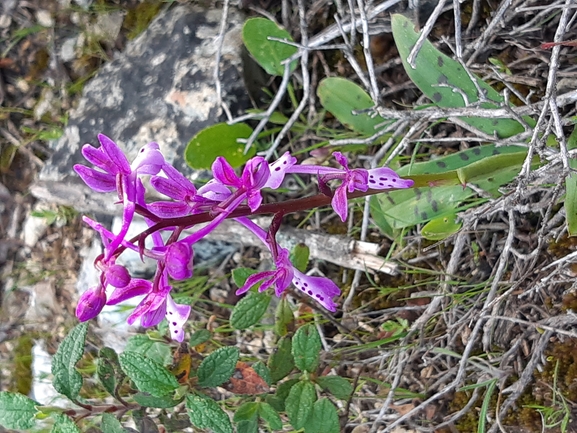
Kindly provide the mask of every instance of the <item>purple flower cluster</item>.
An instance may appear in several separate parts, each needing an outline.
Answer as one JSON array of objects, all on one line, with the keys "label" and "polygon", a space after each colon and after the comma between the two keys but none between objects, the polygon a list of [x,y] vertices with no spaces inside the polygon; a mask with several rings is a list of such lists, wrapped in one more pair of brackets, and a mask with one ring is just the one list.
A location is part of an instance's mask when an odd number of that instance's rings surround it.
[{"label": "purple flower cluster", "polygon": [[[117,145],[105,135],[98,135],[100,147],[96,148],[88,144],[83,147],[82,154],[94,167],[75,165],[74,170],[90,188],[98,192],[116,192],[123,207],[122,225],[118,233],[112,233],[96,221],[84,217],[84,221],[100,234],[105,249],[94,264],[101,272],[99,284],[85,291],[80,298],[76,312],[80,321],[90,320],[100,313],[104,305],[113,305],[135,297],[143,297],[127,320],[130,325],[138,320],[143,327],[155,326],[166,317],[173,340],[184,341],[183,327],[190,314],[191,306],[176,304],[171,295],[171,280],[181,280],[193,277],[193,245],[207,235],[244,203],[253,213],[261,207],[263,200],[261,190],[265,188],[275,189],[279,187],[288,173],[316,175],[323,192],[332,195],[332,207],[343,221],[348,217],[347,193],[372,189],[408,188],[414,183],[410,180],[402,179],[391,169],[349,169],[346,157],[339,152],[333,154],[343,169],[312,165],[298,165],[295,158],[287,152],[270,165],[264,158],[258,156],[249,160],[239,177],[224,157],[218,157],[212,165],[213,179],[199,189],[165,160],[157,143],[150,143],[142,148],[131,164]],[[335,297],[340,295],[340,289],[329,279],[309,276],[296,269],[289,260],[289,251],[276,244],[275,235],[278,224],[266,231],[247,217],[241,216],[234,219],[254,233],[271,252],[276,269],[251,275],[236,294],[243,294],[259,282],[261,292],[273,286],[278,297],[292,284],[330,311],[336,311]],[[116,263],[118,256],[128,248],[157,261],[158,265],[153,281],[132,278],[126,268]],[[132,242],[126,236],[136,212],[141,214],[151,230],[152,248],[145,248],[143,242]],[[173,222],[196,214],[208,214],[213,217],[207,225],[186,236],[181,233],[191,225]],[[151,187],[171,200],[146,203],[142,176],[150,176]],[[166,241],[154,227],[160,221],[171,220],[171,225],[162,229],[171,232]],[[334,181],[339,183],[333,193],[329,184]]]}]

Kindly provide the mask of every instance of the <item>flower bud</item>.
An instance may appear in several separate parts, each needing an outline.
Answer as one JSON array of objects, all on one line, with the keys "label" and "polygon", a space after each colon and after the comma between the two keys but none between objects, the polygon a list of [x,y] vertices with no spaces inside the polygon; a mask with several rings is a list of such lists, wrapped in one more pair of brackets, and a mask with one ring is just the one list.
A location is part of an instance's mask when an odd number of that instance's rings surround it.
[{"label": "flower bud", "polygon": [[91,287],[82,294],[78,302],[76,313],[77,318],[82,322],[89,320],[95,317],[100,313],[106,302],[106,294],[102,286],[97,286],[95,287]]},{"label": "flower bud", "polygon": [[106,269],[105,274],[107,283],[114,287],[118,288],[122,288],[127,286],[131,282],[131,277],[128,271],[124,266],[118,265],[113,265]]},{"label": "flower bud", "polygon": [[166,269],[170,277],[176,280],[183,280],[192,277],[193,273],[193,251],[191,247],[181,242],[177,242],[168,246],[165,258]]}]

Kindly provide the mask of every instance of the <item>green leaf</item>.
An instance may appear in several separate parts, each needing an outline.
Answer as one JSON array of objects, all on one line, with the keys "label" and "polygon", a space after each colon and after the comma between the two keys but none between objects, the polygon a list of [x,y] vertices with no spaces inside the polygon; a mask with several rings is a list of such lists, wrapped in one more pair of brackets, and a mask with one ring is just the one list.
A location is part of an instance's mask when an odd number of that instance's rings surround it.
[{"label": "green leaf", "polygon": [[253,419],[245,421],[241,421],[237,424],[236,429],[237,429],[237,433],[258,433],[258,419],[257,417],[253,418]]},{"label": "green leaf", "polygon": [[2,391],[0,394],[0,425],[6,428],[11,429],[25,430],[30,429],[35,426],[35,415],[39,412],[36,408],[37,403],[36,402],[21,394]]},{"label": "green leaf", "polygon": [[328,111],[341,123],[345,126],[355,131],[364,135],[371,136],[377,132],[377,126],[382,128],[391,122],[378,115],[374,116],[367,113],[362,113],[354,114],[360,111],[373,108],[375,104],[371,97],[359,86],[351,81],[344,78],[336,77],[330,77],[322,80],[317,89],[317,95],[322,106]]},{"label": "green leaf", "polygon": [[297,430],[302,428],[307,425],[307,421],[312,412],[313,406],[316,399],[316,395],[314,385],[307,381],[300,381],[292,387],[286,400],[285,405],[287,415],[292,426]]},{"label": "green leaf", "polygon": [[161,397],[170,394],[180,386],[175,377],[163,366],[143,355],[135,352],[125,352],[120,355],[120,365],[125,374],[132,380],[139,391],[147,392],[156,397]]},{"label": "green leaf", "polygon": [[452,214],[433,219],[421,228],[421,234],[425,239],[435,241],[444,240],[458,231],[461,227],[462,223],[456,221],[456,214]]},{"label": "green leaf", "polygon": [[108,433],[127,433],[118,419],[112,415],[108,413],[104,413],[102,416],[102,420],[101,427],[102,431]]},{"label": "green leaf", "polygon": [[230,318],[230,323],[233,328],[240,330],[246,329],[254,325],[259,322],[266,311],[271,300],[271,296],[265,293],[256,293],[250,292],[235,305]]},{"label": "green leaf", "polygon": [[198,384],[203,387],[215,387],[220,385],[228,380],[234,372],[239,355],[239,349],[236,347],[231,346],[218,349],[204,359],[198,369]]},{"label": "green leaf", "polygon": [[338,433],[341,431],[336,407],[326,398],[323,398],[315,402],[312,413],[305,427],[305,433]]},{"label": "green leaf", "polygon": [[217,404],[216,402],[211,399],[197,395],[188,395],[186,399],[186,405],[191,422],[195,426],[199,428],[206,428],[211,429],[216,433],[233,433],[232,425],[228,416]]},{"label": "green leaf", "polygon": [[245,139],[249,138],[253,131],[251,127],[243,123],[238,123],[231,125],[224,123],[218,123],[202,130],[193,137],[188,144],[185,150],[185,161],[191,167],[195,169],[210,169],[215,159],[219,156],[223,156],[234,167],[239,167],[242,165],[255,154],[255,148],[253,145],[245,155],[244,152],[244,144],[238,142],[237,139]]},{"label": "green leaf", "polygon": [[54,414],[55,423],[49,433],[80,433],[80,431],[73,421],[67,416],[61,413]]},{"label": "green leaf", "polygon": [[151,339],[146,335],[141,334],[130,337],[124,350],[127,352],[133,352],[141,354],[161,365],[169,365],[172,361],[172,356],[170,346],[161,341]]},{"label": "green leaf", "polygon": [[343,400],[347,400],[351,395],[353,391],[353,388],[349,381],[339,376],[326,376],[322,377],[318,377],[316,381],[321,387],[329,392],[334,396],[339,399]]},{"label": "green leaf", "polygon": [[314,372],[318,366],[320,358],[321,342],[319,334],[314,325],[308,324],[298,329],[294,336],[292,346],[292,352],[296,366],[299,370],[309,372]]},{"label": "green leaf", "polygon": [[174,399],[170,396],[157,397],[153,396],[148,393],[139,392],[133,395],[135,402],[144,407],[165,408],[170,408],[175,406],[180,403],[183,399]]},{"label": "green leaf", "polygon": [[258,361],[252,365],[252,367],[261,378],[270,386],[272,383],[270,371],[268,367],[261,361]]},{"label": "green leaf", "polygon": [[292,343],[290,337],[283,337],[278,341],[277,346],[274,352],[270,357],[268,362],[268,366],[270,370],[271,379],[274,384],[289,374],[293,369],[295,365],[292,353]]},{"label": "green leaf", "polygon": [[[246,21],[243,27],[242,34],[243,41],[247,49],[254,58],[259,64],[268,74],[282,76],[284,72],[284,66],[281,62],[295,54],[299,49],[295,46],[286,44],[278,41],[272,41],[267,38],[272,37],[293,42],[292,36],[285,30],[280,28],[277,24],[270,20],[263,18],[251,18]],[[298,62],[295,60],[290,64],[291,73],[296,67]]]},{"label": "green leaf", "polygon": [[239,288],[243,286],[250,275],[252,275],[258,272],[257,270],[249,268],[239,267],[241,268],[237,268],[232,271],[232,277],[234,282]]},{"label": "green leaf", "polygon": [[111,348],[105,347],[100,349],[98,354],[97,369],[97,375],[104,388],[107,390],[110,395],[114,396],[116,391],[117,375],[121,374],[123,376],[120,366],[117,353]]},{"label": "green leaf", "polygon": [[77,363],[83,355],[88,323],[84,322],[73,328],[67,336],[63,340],[54,356],[52,363],[53,385],[56,390],[70,399],[75,400],[79,392],[82,385],[82,377],[78,372],[75,367]]},{"label": "green leaf", "polygon": [[[474,104],[479,101],[477,86],[483,91],[485,98],[492,102],[483,102],[480,106],[484,108],[498,108],[504,101],[503,97],[489,85],[471,73],[467,72],[461,64],[440,52],[426,39],[415,60],[414,67],[408,64],[407,59],[420,34],[414,30],[414,24],[407,18],[396,13],[392,17],[392,28],[394,39],[405,69],[410,78],[424,94],[438,106],[445,108],[456,108]],[[463,117],[463,121],[489,135],[496,135],[502,138],[513,136],[524,131],[523,127],[517,120],[504,118],[493,118]],[[527,115],[524,120],[533,127],[535,122]],[[473,76],[477,84],[471,79]]]},{"label": "green leaf", "polygon": [[307,245],[303,243],[299,243],[292,248],[290,255],[290,260],[294,267],[295,267],[301,272],[305,272],[309,261],[310,250]]},{"label": "green leaf", "polygon": [[299,382],[299,379],[290,379],[278,385],[275,395],[266,395],[266,401],[278,412],[283,412],[285,409],[285,401],[289,394],[291,389],[295,384]]},{"label": "green leaf", "polygon": [[256,418],[259,408],[259,403],[253,402],[246,402],[239,407],[236,411],[234,415],[233,420],[235,422],[245,421],[250,420]]},{"label": "green leaf", "polygon": [[275,311],[275,323],[274,328],[276,333],[280,336],[285,336],[289,332],[289,328],[294,330],[294,314],[289,302],[285,297],[282,297],[279,302]]},{"label": "green leaf", "polygon": [[201,329],[196,331],[191,335],[191,337],[189,343],[189,347],[194,347],[199,345],[207,341],[211,338],[211,332],[206,329]]},{"label": "green leaf", "polygon": [[[577,236],[577,173],[572,172],[567,175],[565,181],[566,191],[566,195],[564,204],[566,213],[566,222],[569,236]],[[576,125],[567,141],[567,150],[573,150],[577,148],[577,126]],[[577,169],[577,161],[574,159],[570,159],[569,162],[570,168],[574,170]]]},{"label": "green leaf", "polygon": [[260,402],[259,404],[258,411],[261,418],[266,421],[269,426],[270,430],[282,430],[282,421],[277,411],[269,404],[265,402]]}]

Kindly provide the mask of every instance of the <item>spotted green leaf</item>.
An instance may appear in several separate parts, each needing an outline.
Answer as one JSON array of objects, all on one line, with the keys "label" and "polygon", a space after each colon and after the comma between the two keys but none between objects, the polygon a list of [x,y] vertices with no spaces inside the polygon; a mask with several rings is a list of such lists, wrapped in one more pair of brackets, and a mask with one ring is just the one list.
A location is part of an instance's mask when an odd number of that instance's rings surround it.
[{"label": "spotted green leaf", "polygon": [[[438,106],[444,108],[455,108],[469,106],[480,101],[478,87],[483,92],[486,100],[491,101],[481,103],[480,107],[488,109],[497,108],[504,102],[503,97],[489,85],[471,73],[467,73],[463,65],[447,56],[438,50],[426,39],[416,58],[414,68],[406,61],[419,36],[414,24],[406,17],[396,13],[392,18],[392,28],[394,39],[405,69],[410,78],[424,94]],[[496,135],[502,138],[513,136],[524,131],[523,125],[516,120],[508,118],[495,118],[463,117],[464,122],[489,135]],[[529,117],[523,118],[531,127],[536,123]]]}]

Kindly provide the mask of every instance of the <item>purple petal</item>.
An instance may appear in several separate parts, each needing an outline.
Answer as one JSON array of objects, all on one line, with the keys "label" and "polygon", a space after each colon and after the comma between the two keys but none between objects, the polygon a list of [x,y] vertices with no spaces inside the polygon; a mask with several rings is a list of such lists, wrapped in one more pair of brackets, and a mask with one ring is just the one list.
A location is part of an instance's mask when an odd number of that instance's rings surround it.
[{"label": "purple petal", "polygon": [[167,297],[166,312],[166,318],[168,322],[171,338],[179,342],[182,342],[184,338],[184,332],[183,327],[186,322],[187,321],[191,311],[191,306],[176,304],[170,295]]},{"label": "purple petal", "polygon": [[368,170],[368,186],[373,189],[403,188],[408,188],[413,187],[414,181],[410,179],[403,179],[391,169],[387,167],[382,167],[380,168],[372,169]]},{"label": "purple petal", "polygon": [[165,195],[173,199],[178,200],[182,200],[186,197],[187,191],[182,185],[178,183],[171,179],[167,179],[159,176],[156,176],[151,178],[150,182],[154,189],[160,193]]},{"label": "purple petal", "polygon": [[89,320],[95,317],[99,314],[106,303],[106,295],[104,289],[100,286],[96,286],[90,288],[83,293],[79,299],[76,310],[76,317],[82,322]]},{"label": "purple petal", "polygon": [[175,202],[159,201],[147,205],[147,208],[153,213],[159,217],[164,218],[172,218],[176,217],[185,216],[191,213],[191,207],[187,203],[181,202]]},{"label": "purple petal", "polygon": [[131,165],[131,169],[139,174],[154,175],[159,173],[165,163],[164,157],[160,151],[158,143],[151,142],[141,148],[137,156]]},{"label": "purple petal", "polygon": [[108,305],[115,305],[128,299],[144,295],[148,293],[152,290],[152,283],[149,281],[141,279],[133,279],[127,286],[120,288],[116,288],[112,293],[106,303]]},{"label": "purple petal", "polygon": [[89,144],[85,144],[82,148],[81,152],[87,161],[106,172],[112,175],[115,175],[119,173],[118,167],[111,161],[109,157],[102,148],[96,148]]},{"label": "purple petal", "polygon": [[104,151],[109,157],[112,162],[118,169],[120,173],[127,175],[131,173],[130,165],[126,157],[122,151],[115,142],[114,142],[108,137],[102,134],[98,134],[98,139]]},{"label": "purple petal", "polygon": [[241,180],[244,187],[248,189],[259,189],[265,186],[270,176],[270,170],[266,161],[263,157],[253,157],[247,162],[243,171]]},{"label": "purple petal", "polygon": [[287,170],[296,164],[297,159],[294,157],[287,151],[278,159],[269,166],[270,172],[270,176],[265,186],[272,189],[276,189],[280,187],[285,177]]},{"label": "purple petal", "polygon": [[333,155],[339,164],[347,171],[349,170],[348,167],[348,159],[340,152],[334,152]]},{"label": "purple petal", "polygon": [[140,322],[141,326],[146,328],[156,326],[165,318],[166,314],[166,299],[164,299],[161,304],[157,307],[153,309],[152,308],[142,314],[140,318]]},{"label": "purple petal", "polygon": [[260,206],[262,202],[263,199],[261,194],[258,190],[256,191],[252,191],[252,193],[248,195],[247,199],[247,203],[249,207],[253,212],[257,210]]},{"label": "purple petal", "polygon": [[193,249],[189,246],[182,242],[176,242],[168,246],[165,258],[166,269],[170,277],[176,280],[182,280],[193,277]]},{"label": "purple petal", "polygon": [[100,192],[111,192],[116,190],[116,180],[114,175],[102,172],[82,165],[77,164],[73,167],[75,171],[88,186],[95,191]]},{"label": "purple petal", "polygon": [[344,184],[337,188],[331,201],[331,205],[336,213],[338,214],[343,222],[346,221],[347,216],[348,212],[348,205],[347,198],[346,185]]},{"label": "purple petal", "polygon": [[347,183],[348,185],[348,191],[352,193],[352,192],[356,190],[363,191],[367,191],[368,187],[368,171],[364,169],[354,169],[349,172],[350,175]]},{"label": "purple petal", "polygon": [[240,295],[245,293],[249,290],[256,284],[267,279],[272,279],[277,271],[266,271],[264,272],[260,272],[249,276],[242,287],[236,291],[236,295]]},{"label": "purple petal", "polygon": [[127,269],[123,266],[114,264],[116,265],[108,267],[105,272],[106,282],[112,286],[116,288],[122,288],[127,286],[131,282],[131,277]]},{"label": "purple petal", "polygon": [[308,295],[323,306],[328,310],[334,312],[336,311],[337,307],[332,298],[338,296],[341,292],[337,285],[328,278],[308,276],[295,269],[294,274],[293,283],[295,287]]},{"label": "purple petal", "polygon": [[239,188],[242,186],[241,181],[236,174],[233,168],[224,157],[218,156],[212,165],[212,170],[214,178],[215,179],[222,184],[229,186],[233,186]]},{"label": "purple petal", "polygon": [[211,180],[205,185],[198,189],[198,194],[208,199],[215,201],[221,202],[228,198],[232,194],[230,190],[224,185],[213,180]]}]

